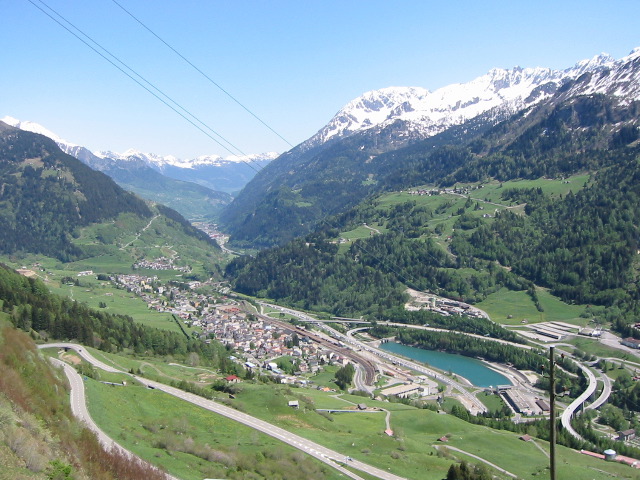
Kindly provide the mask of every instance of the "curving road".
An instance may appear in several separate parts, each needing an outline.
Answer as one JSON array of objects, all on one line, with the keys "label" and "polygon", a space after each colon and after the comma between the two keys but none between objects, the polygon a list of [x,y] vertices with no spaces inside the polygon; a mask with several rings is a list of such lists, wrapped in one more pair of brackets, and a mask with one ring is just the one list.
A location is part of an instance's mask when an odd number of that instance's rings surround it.
[{"label": "curving road", "polygon": [[[99,441],[107,451],[115,449],[129,458],[134,459],[144,464],[151,465],[154,469],[155,467],[123,447],[111,438],[95,424],[89,413],[87,408],[83,381],[81,376],[73,367],[66,363],[54,358],[50,358],[51,363],[56,366],[62,367],[70,385],[70,399],[71,409],[74,416],[86,424],[89,429],[95,433]],[[165,473],[166,478],[172,480],[179,480],[177,478]],[[39,348],[45,348],[53,345],[39,346]]]},{"label": "curving road", "polygon": [[414,370],[443,382],[451,388],[458,390],[463,397],[469,402],[469,404],[479,412],[487,412],[487,407],[474,395],[466,390],[464,385],[421,364],[409,360],[403,357],[397,356],[383,350],[373,347],[370,345],[359,341],[352,336],[353,332],[366,329],[371,327],[361,327],[349,331],[344,338],[350,343],[356,347],[394,363]]},{"label": "curving road", "polygon": [[563,427],[574,437],[583,441],[583,439],[573,428],[570,423],[570,421],[575,412],[582,404],[586,402],[591,395],[596,391],[597,383],[596,377],[592,371],[578,362],[576,362],[577,364],[587,376],[589,383],[585,391],[568,406],[563,412],[561,416],[561,422]]},{"label": "curving road", "polygon": [[[267,434],[292,446],[312,456],[347,476],[356,480],[364,480],[360,477],[339,464],[347,461],[345,455],[330,449],[262,420],[218,403],[164,384],[136,376],[130,375],[144,385],[149,386],[201,407],[239,422]],[[96,359],[81,345],[69,343],[55,343],[51,344],[39,345],[39,348],[65,348],[74,350],[84,359],[95,366],[110,372],[129,374],[109,366]],[[350,459],[347,464],[352,468],[384,480],[407,480],[404,478],[374,467],[354,459]],[[83,393],[76,398],[79,405],[77,408],[85,410],[88,419],[90,419],[84,397],[84,388],[81,378],[72,367],[61,362],[65,365],[65,372],[70,371],[76,374],[80,383],[71,389]],[[105,433],[100,431],[106,441],[114,443]],[[99,431],[94,422],[90,420],[95,429]]]}]

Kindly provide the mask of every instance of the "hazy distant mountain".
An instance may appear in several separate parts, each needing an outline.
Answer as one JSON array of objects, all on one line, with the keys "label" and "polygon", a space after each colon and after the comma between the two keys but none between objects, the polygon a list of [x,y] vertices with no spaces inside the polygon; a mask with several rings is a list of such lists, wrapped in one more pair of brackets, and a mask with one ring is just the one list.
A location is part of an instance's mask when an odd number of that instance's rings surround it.
[{"label": "hazy distant mountain", "polygon": [[277,158],[258,174],[225,210],[221,217],[233,240],[241,243],[264,246],[280,243],[309,231],[317,221],[327,215],[342,211],[370,193],[385,188],[385,183],[394,169],[401,168],[401,156],[383,155],[415,145],[425,157],[440,145],[466,142],[516,113],[558,98],[595,94],[612,95],[624,102],[640,98],[640,47],[626,57],[616,61],[605,53],[583,61],[565,70],[538,68],[493,69],[485,75],[464,84],[453,84],[431,92],[418,87],[392,87],[367,93],[347,104],[330,122],[311,138]]},{"label": "hazy distant mountain", "polygon": [[150,200],[162,203],[175,209],[187,218],[194,219],[216,219],[221,209],[232,201],[231,193],[239,191],[254,176],[256,172],[278,155],[274,153],[226,158],[212,155],[184,161],[171,156],[162,156],[130,150],[122,154],[110,152],[92,152],[85,147],[69,142],[42,126],[30,121],[23,121],[10,117],[4,117],[2,121],[21,130],[42,134],[54,140],[64,152],[75,157],[92,168],[107,174],[122,187]]},{"label": "hazy distant mountain", "polygon": [[96,152],[95,155],[105,161],[111,161],[124,168],[131,162],[143,164],[171,178],[196,183],[217,191],[225,192],[230,194],[240,191],[257,172],[279,155],[275,152],[235,157],[234,156],[222,157],[214,155],[206,155],[187,160],[182,160],[172,156],[162,156],[150,153],[145,153],[132,149],[120,154],[108,151]]}]

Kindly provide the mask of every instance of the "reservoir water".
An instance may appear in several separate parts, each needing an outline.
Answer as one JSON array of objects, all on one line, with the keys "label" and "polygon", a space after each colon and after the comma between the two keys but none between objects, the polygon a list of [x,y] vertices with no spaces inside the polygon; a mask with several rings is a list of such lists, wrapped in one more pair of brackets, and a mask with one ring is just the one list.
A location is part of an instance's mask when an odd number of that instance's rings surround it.
[{"label": "reservoir water", "polygon": [[489,368],[482,362],[477,359],[460,355],[408,346],[393,342],[388,342],[380,345],[380,349],[438,368],[446,372],[450,371],[467,379],[474,385],[480,387],[485,387],[501,385],[507,385],[512,383],[507,377]]}]

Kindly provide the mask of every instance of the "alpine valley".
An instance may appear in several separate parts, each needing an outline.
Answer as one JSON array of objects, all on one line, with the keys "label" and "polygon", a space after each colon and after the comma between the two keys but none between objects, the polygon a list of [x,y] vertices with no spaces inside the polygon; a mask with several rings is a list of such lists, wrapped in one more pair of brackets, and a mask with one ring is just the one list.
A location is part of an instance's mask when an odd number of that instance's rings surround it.
[{"label": "alpine valley", "polygon": [[[370,92],[348,103],[312,137],[283,154],[264,154],[234,159],[208,155],[189,161],[130,150],[125,153],[95,152],[63,140],[39,125],[5,116],[0,131],[0,478],[67,479],[311,479],[460,480],[565,478],[639,478],[640,444],[633,438],[640,427],[640,157],[640,47],[618,60],[602,54],[563,70],[536,68],[495,69],[474,80],[430,91],[419,87],[392,87]],[[441,368],[413,359],[410,346],[502,374],[504,385],[474,385],[454,366]],[[188,220],[220,221],[216,230],[198,231]],[[211,237],[229,235],[222,249]]]},{"label": "alpine valley", "polygon": [[275,158],[275,153],[258,154],[241,157],[232,156],[225,158],[217,156],[202,156],[189,160],[181,160],[174,157],[141,152],[131,149],[121,154],[109,151],[101,152],[93,152],[85,147],[68,142],[41,125],[30,121],[23,121],[10,117],[3,117],[0,121],[19,129],[44,135],[55,141],[62,151],[76,158],[92,168],[108,175],[120,186],[145,198],[172,207],[190,220],[215,220],[223,208],[232,201],[232,194],[239,192],[258,170]]}]

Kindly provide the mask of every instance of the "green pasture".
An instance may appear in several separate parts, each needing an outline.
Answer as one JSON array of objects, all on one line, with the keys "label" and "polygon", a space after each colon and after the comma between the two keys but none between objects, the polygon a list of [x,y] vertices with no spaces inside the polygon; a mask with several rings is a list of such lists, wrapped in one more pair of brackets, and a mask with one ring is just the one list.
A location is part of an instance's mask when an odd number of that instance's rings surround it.
[{"label": "green pasture", "polygon": [[[524,479],[536,480],[548,463],[547,457],[534,445],[520,441],[516,434],[497,431],[469,424],[451,415],[444,415],[399,403],[380,401],[354,395],[320,391],[315,387],[334,377],[330,370],[312,378],[316,385],[307,388],[282,385],[241,382],[233,400],[220,393],[220,400],[240,410],[289,430],[352,457],[405,477],[429,480],[441,480],[454,458],[463,459],[464,455],[452,451],[445,455],[433,447],[442,435],[450,435],[449,444],[487,459]],[[250,462],[260,454],[270,459],[269,449],[277,449],[279,457],[290,455],[285,447],[279,447],[277,442],[225,419],[177,400],[156,390],[148,390],[138,386],[112,387],[88,380],[87,384],[91,414],[114,438],[144,457],[161,465],[182,478],[227,478],[221,466],[180,450],[199,451],[194,446],[209,444],[219,458],[248,456]],[[198,382],[197,370],[148,359],[135,360],[90,349],[97,358],[124,369],[139,368],[151,376],[160,370],[165,378],[184,379]],[[566,475],[570,468],[575,480],[592,479],[596,468],[621,478],[632,478],[629,468],[588,458],[561,447],[557,448]],[[317,408],[348,409],[359,403],[364,403],[371,409],[384,409],[390,411],[390,421],[394,436],[384,434],[386,412],[330,414],[317,412]],[[113,373],[107,381],[120,382],[125,376]],[[289,400],[299,400],[300,410],[288,407]],[[536,441],[545,450],[549,450],[546,442]],[[328,475],[306,478],[334,478]],[[191,437],[187,446],[182,442]],[[203,470],[207,465],[215,470]]]},{"label": "green pasture", "polygon": [[192,366],[175,363],[169,358],[165,359],[154,357],[145,357],[138,355],[134,357],[118,354],[109,353],[93,348],[86,349],[97,359],[109,365],[127,372],[132,370],[135,372],[141,371],[143,376],[162,382],[167,383],[185,380],[203,386],[209,385],[213,381],[223,376],[218,372],[205,366]]},{"label": "green pasture", "polygon": [[[451,435],[449,444],[487,459],[522,478],[536,479],[548,464],[548,458],[534,445],[519,440],[517,434],[493,430],[469,424],[449,415],[443,415],[397,403],[381,402],[351,395],[339,395],[303,388],[269,388],[273,393],[273,397],[258,393],[266,387],[246,385],[236,397],[244,411],[298,432],[308,438],[338,450],[356,459],[369,462],[383,469],[390,468],[394,473],[410,478],[444,478],[449,461],[439,458],[433,446],[442,435]],[[595,468],[610,471],[615,475],[627,473],[622,478],[634,478],[628,467],[607,464],[589,459],[563,447],[558,447],[559,463],[563,462],[562,470],[566,476],[572,471],[575,479],[592,479]],[[350,403],[366,403],[369,408],[383,408],[391,411],[390,423],[395,436],[389,438],[384,432],[384,413],[340,413],[325,415],[315,413],[314,408],[349,408]],[[287,408],[287,401],[298,399],[301,406],[300,411]],[[548,451],[548,443],[537,441],[544,450]],[[457,458],[464,458],[461,454],[450,452]],[[402,466],[393,460],[402,460]]]},{"label": "green pasture", "polygon": [[523,320],[527,320],[527,324],[551,321],[560,321],[576,325],[584,325],[588,320],[579,316],[584,310],[584,306],[566,304],[543,289],[538,287],[537,293],[540,304],[544,311],[538,311],[531,297],[524,291],[514,291],[503,288],[490,295],[484,300],[475,306],[487,312],[492,320],[498,323],[506,325],[521,325]]},{"label": "green pasture", "polygon": [[[341,233],[341,236],[351,242],[355,240],[367,238],[378,234],[375,231],[362,225],[352,230]],[[383,233],[387,233],[387,229],[382,226],[373,223],[370,227]]]},{"label": "green pasture", "polygon": [[242,478],[280,478],[283,471],[289,472],[288,478],[299,478],[300,473],[308,478],[338,479],[340,475],[315,460],[284,444],[262,433],[156,390],[150,390],[134,384],[123,387],[109,386],[89,379],[85,381],[90,412],[96,423],[118,442],[138,455],[184,480],[200,480],[204,478],[239,478],[236,472],[242,472]]},{"label": "green pasture", "polygon": [[491,411],[495,411],[501,409],[506,405],[503,399],[499,395],[483,392],[476,395],[479,400]]},{"label": "green pasture", "polygon": [[[156,311],[148,308],[146,302],[125,290],[115,288],[107,282],[98,282],[95,278],[79,277],[81,287],[63,284],[57,286],[48,283],[49,288],[52,292],[86,304],[92,308],[115,314],[128,315],[136,321],[148,326],[173,331],[182,332],[170,314]],[[101,303],[106,304],[106,308],[100,308]]]},{"label": "green pasture", "polygon": [[[54,259],[41,256],[31,255],[19,260],[10,258],[0,259],[8,265],[16,269],[23,266],[36,272],[39,279],[43,281],[52,293],[64,296],[85,304],[92,308],[114,314],[127,315],[131,317],[136,321],[148,326],[172,331],[181,332],[170,314],[158,312],[148,308],[146,302],[123,289],[118,289],[108,281],[97,280],[95,274],[102,273],[135,273],[131,268],[131,259],[127,259],[117,255],[104,255],[80,261],[63,264]],[[175,271],[135,270],[136,274],[147,276],[157,275],[161,280],[180,279]],[[79,286],[61,283],[62,277],[70,277],[79,282]],[[76,273],[93,269],[94,275],[78,277]],[[101,308],[100,304],[106,304],[105,308]]]},{"label": "green pasture", "polygon": [[568,343],[572,344],[578,349],[601,358],[606,358],[610,357],[617,358],[624,360],[633,358],[633,355],[629,354],[628,352],[611,347],[604,344],[597,338],[578,336],[565,341]]}]

